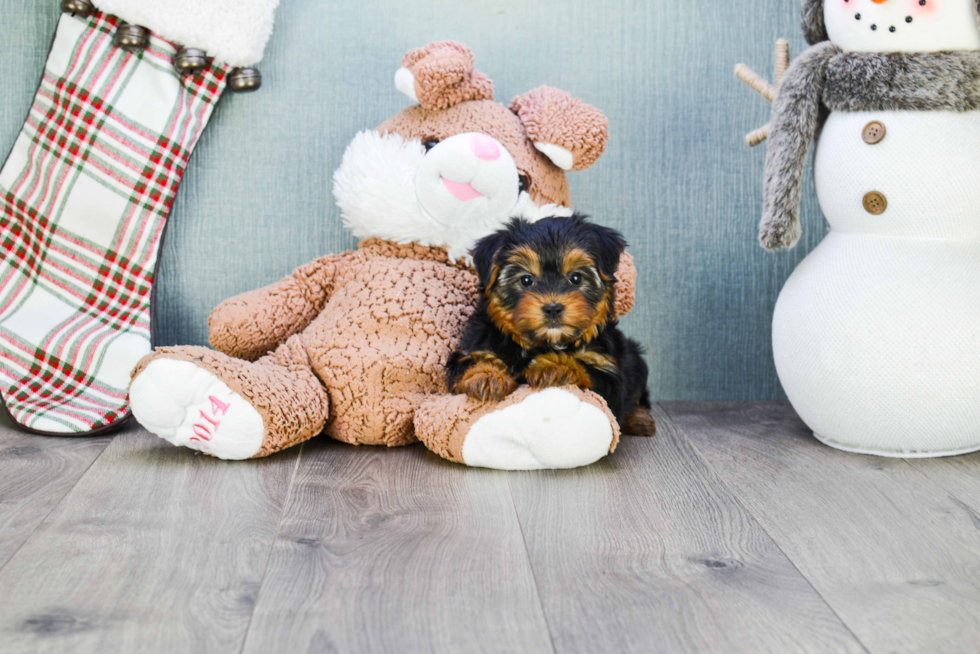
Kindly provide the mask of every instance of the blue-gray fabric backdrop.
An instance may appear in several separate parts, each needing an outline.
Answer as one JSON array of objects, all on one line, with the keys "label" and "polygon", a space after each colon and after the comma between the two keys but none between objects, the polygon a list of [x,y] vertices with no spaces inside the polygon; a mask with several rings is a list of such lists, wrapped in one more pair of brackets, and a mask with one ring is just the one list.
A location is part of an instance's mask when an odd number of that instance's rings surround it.
[{"label": "blue-gray fabric backdrop", "polygon": [[[330,192],[330,176],[356,131],[375,126],[409,102],[393,88],[393,75],[405,51],[435,40],[456,39],[473,47],[478,67],[492,78],[501,101],[544,83],[562,88],[605,111],[612,127],[607,153],[591,170],[569,176],[576,207],[626,234],[640,271],[637,307],[623,325],[649,349],[652,394],[658,400],[742,400],[783,398],[770,353],[770,316],[780,288],[793,268],[822,237],[826,229],[809,182],[804,196],[804,239],[792,253],[766,254],[755,242],[765,147],[749,150],[742,135],[767,121],[768,104],[732,77],[733,64],[741,60],[770,76],[775,38],[782,36],[800,53],[799,0],[653,0],[631,2],[605,0],[282,0],[274,35],[261,66],[266,85],[258,94],[224,97],[188,168],[171,219],[157,282],[157,344],[205,343],[207,313],[223,298],[274,281],[309,259],[356,246],[343,229]],[[1,0],[0,17],[0,152],[8,152],[28,110],[59,13],[59,0]]]}]

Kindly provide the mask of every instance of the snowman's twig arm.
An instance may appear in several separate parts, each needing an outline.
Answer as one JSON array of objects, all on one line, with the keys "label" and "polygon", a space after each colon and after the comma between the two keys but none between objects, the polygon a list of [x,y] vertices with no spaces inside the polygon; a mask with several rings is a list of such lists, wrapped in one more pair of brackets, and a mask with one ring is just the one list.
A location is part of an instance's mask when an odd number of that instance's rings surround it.
[{"label": "snowman's twig arm", "polygon": [[840,50],[828,41],[810,48],[794,61],[787,71],[774,101],[770,125],[764,184],[764,211],[759,230],[759,240],[768,251],[793,247],[800,238],[801,231],[799,216],[803,173],[809,148],[817,129],[824,86],[826,64]]},{"label": "snowman's twig arm", "polygon": [[754,147],[762,143],[768,138],[771,127],[771,123],[766,123],[766,124],[746,135],[745,140],[750,147]]},{"label": "snowman's twig arm", "polygon": [[787,71],[791,63],[790,49],[789,42],[781,38],[776,41],[776,48],[775,69],[777,86],[781,85]]},{"label": "snowman's twig arm", "polygon": [[[735,76],[771,103],[775,100],[780,85],[791,62],[789,42],[784,39],[778,39],[776,43],[775,58],[776,86],[771,84],[742,62],[735,66]],[[765,141],[768,137],[770,126],[769,123],[747,134],[745,140],[750,147],[754,147]]]},{"label": "snowman's twig arm", "polygon": [[764,98],[770,102],[774,101],[777,92],[775,87],[744,64],[740,63],[735,66],[735,76],[742,81]]}]

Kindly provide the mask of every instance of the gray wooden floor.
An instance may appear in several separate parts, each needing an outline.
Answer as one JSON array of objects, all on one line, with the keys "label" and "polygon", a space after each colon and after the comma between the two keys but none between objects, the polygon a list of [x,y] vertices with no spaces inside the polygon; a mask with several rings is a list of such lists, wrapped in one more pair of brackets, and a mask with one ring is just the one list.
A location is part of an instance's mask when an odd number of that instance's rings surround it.
[{"label": "gray wooden floor", "polygon": [[655,439],[627,438],[615,455],[592,467],[571,472],[507,473],[469,469],[444,462],[418,446],[393,450],[353,448],[321,438],[262,462],[222,462],[171,447],[134,426],[108,437],[77,439],[34,437],[0,424],[0,652],[580,652],[980,652],[980,455],[929,461],[886,460],[837,452],[816,443],[788,406],[775,404],[668,404],[656,409],[661,432]]}]

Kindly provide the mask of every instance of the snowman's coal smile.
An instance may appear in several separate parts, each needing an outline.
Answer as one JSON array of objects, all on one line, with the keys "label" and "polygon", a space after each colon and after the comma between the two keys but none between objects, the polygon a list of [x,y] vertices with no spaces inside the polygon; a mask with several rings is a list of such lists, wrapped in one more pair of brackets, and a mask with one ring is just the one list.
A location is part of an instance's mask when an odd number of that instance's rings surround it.
[{"label": "snowman's coal smile", "polygon": [[[910,15],[905,17],[905,22],[909,24],[913,22],[914,18]],[[893,25],[888,28],[889,33],[897,33],[897,27]],[[878,31],[878,25],[874,22],[869,28],[873,31]],[[862,20],[862,15],[860,12],[855,14],[855,20],[859,21]],[[924,7],[927,3],[927,0],[919,0],[919,5]],[[845,2],[850,2],[850,0],[845,0]],[[879,0],[871,0],[876,2]]]},{"label": "snowman's coal smile", "polygon": [[[905,20],[907,24],[908,23],[913,23],[913,16],[907,16]],[[893,33],[897,32],[896,26],[889,26],[889,32]],[[877,31],[878,25],[873,23],[870,27],[872,31]],[[859,21],[862,19],[862,14],[860,13],[855,14],[855,19]],[[925,4],[925,2],[920,2],[920,4]]]}]

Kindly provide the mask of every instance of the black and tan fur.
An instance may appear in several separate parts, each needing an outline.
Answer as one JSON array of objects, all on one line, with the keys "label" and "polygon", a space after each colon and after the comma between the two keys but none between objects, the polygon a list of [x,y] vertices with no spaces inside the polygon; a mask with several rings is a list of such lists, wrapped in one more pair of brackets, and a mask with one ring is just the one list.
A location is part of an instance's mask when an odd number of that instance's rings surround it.
[{"label": "black and tan fur", "polygon": [[639,345],[619,331],[614,315],[615,272],[626,243],[618,232],[588,222],[582,215],[569,218],[546,218],[533,223],[515,219],[508,228],[481,240],[472,253],[483,291],[480,306],[468,322],[458,350],[449,358],[447,379],[452,390],[485,402],[500,401],[523,382],[537,389],[570,385],[592,390],[603,397],[625,433],[651,436],[655,429],[647,388],[648,370]]}]

